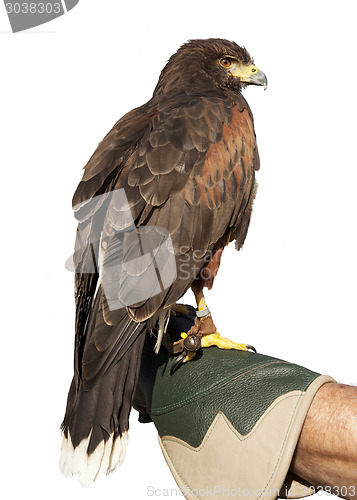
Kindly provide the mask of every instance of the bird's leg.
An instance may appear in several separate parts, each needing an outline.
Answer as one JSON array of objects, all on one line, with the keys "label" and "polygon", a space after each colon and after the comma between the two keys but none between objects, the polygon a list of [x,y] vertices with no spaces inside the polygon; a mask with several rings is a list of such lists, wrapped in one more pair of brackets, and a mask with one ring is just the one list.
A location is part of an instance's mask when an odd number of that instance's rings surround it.
[{"label": "bird's leg", "polygon": [[209,314],[209,310],[206,304],[205,298],[202,290],[197,291],[195,290],[194,289],[194,293],[197,306],[197,309],[202,315],[203,313],[203,317]]},{"label": "bird's leg", "polygon": [[[251,350],[256,351],[250,344],[237,343],[225,337],[221,337],[219,332],[215,328],[211,316],[209,309],[206,304],[205,298],[202,290],[198,291],[194,290],[197,306],[197,316],[199,319],[202,327],[198,329],[198,335],[202,334],[201,341],[201,347],[208,347],[214,345],[222,349],[233,349],[246,351]],[[210,327],[207,329],[211,330],[206,332],[206,328],[203,326],[205,321],[211,323]]]},{"label": "bird's leg", "polygon": [[183,351],[176,359],[171,369],[171,374],[182,364],[192,360],[195,356],[197,351],[202,347],[216,346],[222,349],[233,349],[246,351],[251,350],[256,352],[255,348],[248,344],[236,343],[225,337],[221,337],[214,324],[208,307],[207,307],[204,295],[202,290],[193,289],[197,305],[196,317],[194,325],[189,332],[182,332],[181,336],[183,340]]}]

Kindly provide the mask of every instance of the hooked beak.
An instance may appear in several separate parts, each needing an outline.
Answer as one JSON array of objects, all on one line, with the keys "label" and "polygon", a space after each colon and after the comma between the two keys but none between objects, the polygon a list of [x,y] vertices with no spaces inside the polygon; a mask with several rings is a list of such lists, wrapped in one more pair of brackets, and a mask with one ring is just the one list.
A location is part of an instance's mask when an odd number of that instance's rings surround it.
[{"label": "hooked beak", "polygon": [[265,91],[267,87],[267,78],[265,74],[260,70],[258,70],[258,71],[251,76],[250,76],[246,82],[246,83],[254,85],[263,86]]},{"label": "hooked beak", "polygon": [[265,90],[267,87],[267,79],[265,74],[254,65],[233,65],[231,73],[233,77],[239,77],[240,81],[249,85],[253,85],[264,86]]}]

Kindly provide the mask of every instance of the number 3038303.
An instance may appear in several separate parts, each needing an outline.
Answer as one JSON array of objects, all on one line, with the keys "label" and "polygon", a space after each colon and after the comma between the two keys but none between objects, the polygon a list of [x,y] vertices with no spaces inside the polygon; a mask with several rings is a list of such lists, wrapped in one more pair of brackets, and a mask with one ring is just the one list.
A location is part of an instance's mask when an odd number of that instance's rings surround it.
[{"label": "number 3038303", "polygon": [[61,3],[40,3],[17,2],[13,3],[5,3],[6,9],[8,14],[45,14],[43,13],[50,14],[61,14]]}]

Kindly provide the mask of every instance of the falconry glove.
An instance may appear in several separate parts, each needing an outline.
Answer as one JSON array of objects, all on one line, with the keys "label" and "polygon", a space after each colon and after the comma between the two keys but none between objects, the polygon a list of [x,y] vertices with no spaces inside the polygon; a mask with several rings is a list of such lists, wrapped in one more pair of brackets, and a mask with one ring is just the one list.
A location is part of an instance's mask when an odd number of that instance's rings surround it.
[{"label": "falconry glove", "polygon": [[[200,351],[194,359],[172,374],[170,372],[176,357],[162,347],[158,354],[154,354],[150,338],[144,346],[140,374],[133,406],[140,412],[139,420],[143,422],[153,421],[158,431],[160,447],[177,484],[186,498],[195,500],[212,496],[218,499],[230,496],[243,496],[249,499],[268,498],[295,498],[306,496],[314,491],[305,481],[289,473],[289,467],[305,418],[314,395],[322,385],[334,380],[328,376],[324,376],[297,365],[270,356],[235,350],[223,350],[213,347]],[[193,323],[192,316],[172,317],[167,330],[171,340],[180,338],[180,332],[189,330]]]}]

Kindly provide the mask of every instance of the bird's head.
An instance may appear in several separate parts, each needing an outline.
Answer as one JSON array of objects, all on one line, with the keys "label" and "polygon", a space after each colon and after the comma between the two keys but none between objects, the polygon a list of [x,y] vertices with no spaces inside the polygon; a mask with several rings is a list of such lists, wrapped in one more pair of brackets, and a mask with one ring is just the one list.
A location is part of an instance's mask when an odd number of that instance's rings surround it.
[{"label": "bird's head", "polygon": [[239,92],[248,85],[258,85],[267,87],[267,79],[264,73],[255,66],[253,60],[245,48],[239,46],[235,43],[227,40],[210,38],[212,39],[203,39],[191,40],[180,47],[178,51],[171,57],[161,73],[155,93],[172,91],[176,89],[184,89],[188,91],[195,91],[196,89],[217,88]]}]

